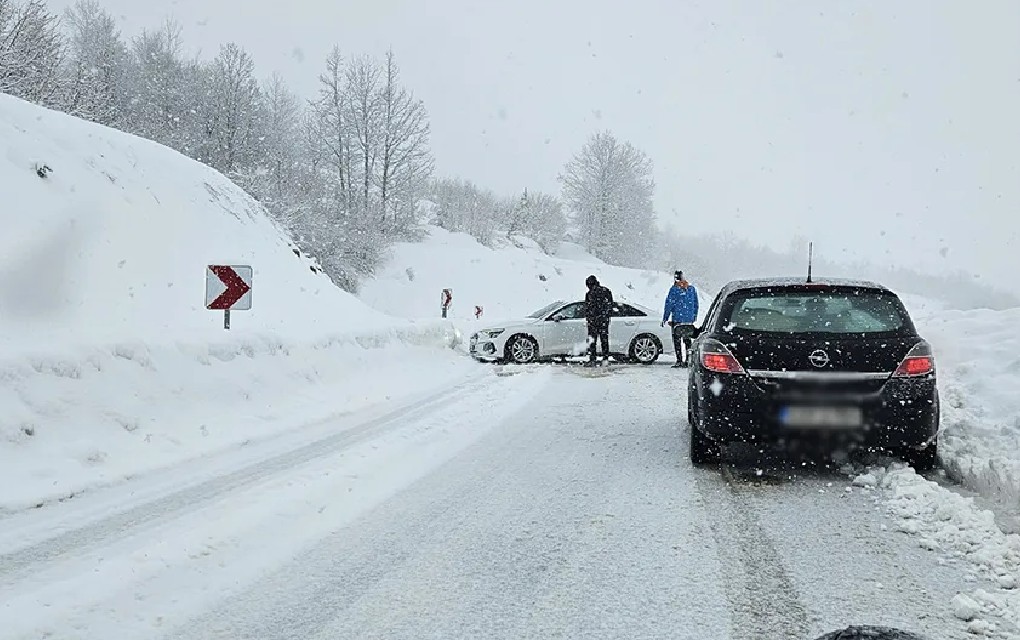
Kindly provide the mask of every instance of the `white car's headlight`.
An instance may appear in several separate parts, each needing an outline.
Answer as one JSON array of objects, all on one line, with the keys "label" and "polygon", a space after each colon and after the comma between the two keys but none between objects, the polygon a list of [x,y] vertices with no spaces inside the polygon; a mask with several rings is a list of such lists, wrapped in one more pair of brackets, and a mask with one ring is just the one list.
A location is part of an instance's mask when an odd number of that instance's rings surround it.
[{"label": "white car's headlight", "polygon": [[502,327],[497,329],[487,329],[480,332],[483,335],[491,339],[493,339],[497,337],[505,331]]}]

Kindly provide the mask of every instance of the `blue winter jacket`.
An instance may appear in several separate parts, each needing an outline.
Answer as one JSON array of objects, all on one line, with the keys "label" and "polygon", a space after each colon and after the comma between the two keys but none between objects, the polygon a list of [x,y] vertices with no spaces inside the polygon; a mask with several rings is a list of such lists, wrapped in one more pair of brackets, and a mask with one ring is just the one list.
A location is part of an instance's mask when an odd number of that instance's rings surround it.
[{"label": "blue winter jacket", "polygon": [[699,302],[696,288],[691,284],[685,288],[675,285],[669,291],[665,302],[663,318],[663,322],[670,321],[686,324],[693,324],[697,318],[699,307]]}]

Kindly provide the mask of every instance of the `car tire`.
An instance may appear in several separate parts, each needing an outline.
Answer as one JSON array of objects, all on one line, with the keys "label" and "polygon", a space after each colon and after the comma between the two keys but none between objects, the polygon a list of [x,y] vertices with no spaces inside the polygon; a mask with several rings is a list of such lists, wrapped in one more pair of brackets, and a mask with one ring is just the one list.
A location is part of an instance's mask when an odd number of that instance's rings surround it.
[{"label": "car tire", "polygon": [[651,334],[641,334],[633,339],[629,351],[629,358],[632,360],[644,365],[651,365],[655,363],[662,354],[662,346],[656,337]]},{"label": "car tire", "polygon": [[689,414],[688,420],[690,424],[690,458],[692,463],[696,466],[708,465],[718,463],[721,458],[721,450],[718,444],[703,434],[701,432],[696,425],[692,415]]},{"label": "car tire", "polygon": [[923,449],[909,448],[903,451],[899,457],[912,467],[918,473],[930,471],[936,467],[938,462],[937,445],[937,440],[934,440]]},{"label": "car tire", "polygon": [[521,365],[535,363],[538,359],[538,345],[536,340],[531,336],[520,334],[512,337],[506,344],[506,360],[511,363]]}]

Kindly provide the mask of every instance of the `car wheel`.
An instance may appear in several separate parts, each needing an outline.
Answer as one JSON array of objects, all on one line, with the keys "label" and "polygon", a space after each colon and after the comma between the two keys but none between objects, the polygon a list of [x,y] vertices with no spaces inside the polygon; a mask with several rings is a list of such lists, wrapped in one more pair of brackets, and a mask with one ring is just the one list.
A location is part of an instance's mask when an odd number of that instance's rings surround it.
[{"label": "car wheel", "polygon": [[507,356],[507,360],[516,364],[527,364],[535,362],[538,357],[538,345],[534,338],[524,335],[516,335],[507,344],[506,348]]},{"label": "car wheel", "polygon": [[655,337],[650,334],[643,334],[638,336],[632,341],[630,349],[630,358],[644,365],[651,365],[658,359],[662,352],[662,348]]},{"label": "car wheel", "polygon": [[917,473],[930,471],[936,467],[938,462],[937,447],[937,439],[923,449],[908,448],[903,451],[899,457],[912,467]]},{"label": "car wheel", "polygon": [[692,463],[697,466],[718,463],[721,458],[721,450],[717,444],[709,438],[700,432],[691,416],[689,414],[690,430],[690,458]]}]

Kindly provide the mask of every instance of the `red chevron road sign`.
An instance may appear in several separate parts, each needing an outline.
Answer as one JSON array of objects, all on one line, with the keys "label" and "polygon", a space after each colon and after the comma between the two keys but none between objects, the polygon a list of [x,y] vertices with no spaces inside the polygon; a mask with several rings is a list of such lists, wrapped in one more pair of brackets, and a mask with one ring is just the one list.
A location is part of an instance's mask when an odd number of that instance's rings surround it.
[{"label": "red chevron road sign", "polygon": [[253,270],[251,266],[243,265],[208,265],[206,275],[206,308],[212,310],[250,310],[252,305],[252,286]]}]

